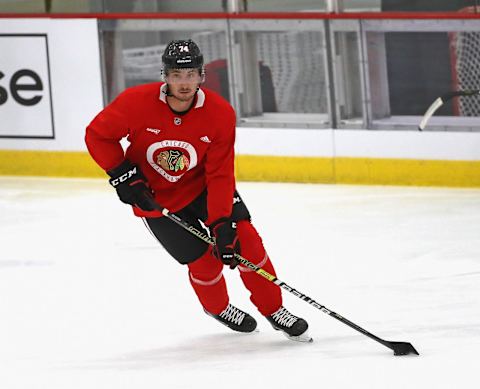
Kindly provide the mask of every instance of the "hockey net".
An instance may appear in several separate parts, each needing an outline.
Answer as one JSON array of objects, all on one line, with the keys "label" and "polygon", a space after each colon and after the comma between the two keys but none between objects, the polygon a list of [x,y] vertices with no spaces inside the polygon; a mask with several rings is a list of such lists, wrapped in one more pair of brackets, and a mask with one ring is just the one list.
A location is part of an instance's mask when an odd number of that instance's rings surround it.
[{"label": "hockey net", "polygon": [[[480,32],[469,32],[463,31],[449,33],[449,38],[451,62],[453,87],[453,90],[461,90],[480,89]],[[480,116],[480,99],[476,98],[462,97],[454,100],[454,114],[461,116]],[[471,6],[459,10],[459,12],[470,13],[480,13],[480,6]]]}]

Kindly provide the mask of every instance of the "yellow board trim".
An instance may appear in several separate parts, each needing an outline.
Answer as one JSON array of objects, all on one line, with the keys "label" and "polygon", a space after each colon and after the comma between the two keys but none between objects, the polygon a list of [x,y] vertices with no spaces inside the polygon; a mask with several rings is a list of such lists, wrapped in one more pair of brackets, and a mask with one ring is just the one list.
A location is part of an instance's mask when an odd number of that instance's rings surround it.
[{"label": "yellow board trim", "polygon": [[[363,158],[293,157],[238,155],[236,159],[236,176],[239,181],[258,181],[312,183],[327,183],[387,185],[442,186],[451,187],[480,187],[480,161],[413,160],[399,159]],[[105,172],[96,165],[87,152],[37,151],[11,150],[0,150],[0,175],[68,177],[99,177],[106,178]]]},{"label": "yellow board trim", "polygon": [[0,150],[0,175],[37,176],[62,177],[107,177],[106,173],[95,163],[87,152],[37,151],[11,150]]},{"label": "yellow board trim", "polygon": [[335,158],[301,157],[253,156],[241,155],[236,157],[237,178],[242,181],[260,181],[314,183],[330,183],[376,185],[403,185],[426,186],[464,187],[480,187],[480,161],[417,160],[372,158]]},{"label": "yellow board trim", "polygon": [[316,183],[334,183],[334,162],[333,158],[307,157],[258,156],[250,155],[236,155],[236,176],[239,181],[262,181],[285,182]]},{"label": "yellow board trim", "polygon": [[335,175],[337,183],[352,184],[400,185],[425,186],[470,187],[480,187],[480,161],[457,161],[435,160],[422,160],[355,158],[335,158]]}]

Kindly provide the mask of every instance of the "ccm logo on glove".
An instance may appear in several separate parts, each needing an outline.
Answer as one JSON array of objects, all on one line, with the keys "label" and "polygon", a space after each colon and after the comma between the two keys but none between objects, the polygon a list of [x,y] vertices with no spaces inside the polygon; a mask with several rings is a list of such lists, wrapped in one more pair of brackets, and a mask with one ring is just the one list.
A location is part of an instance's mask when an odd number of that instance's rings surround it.
[{"label": "ccm logo on glove", "polygon": [[118,167],[107,172],[111,178],[109,182],[115,189],[121,201],[127,204],[135,206],[145,211],[152,211],[155,209],[153,203],[153,193],[145,177],[142,173],[140,169],[129,161],[125,160]]},{"label": "ccm logo on glove", "polygon": [[119,184],[124,182],[131,178],[133,175],[137,174],[137,168],[135,165],[133,168],[122,175],[112,180],[110,180],[111,185],[114,187],[118,186]]}]

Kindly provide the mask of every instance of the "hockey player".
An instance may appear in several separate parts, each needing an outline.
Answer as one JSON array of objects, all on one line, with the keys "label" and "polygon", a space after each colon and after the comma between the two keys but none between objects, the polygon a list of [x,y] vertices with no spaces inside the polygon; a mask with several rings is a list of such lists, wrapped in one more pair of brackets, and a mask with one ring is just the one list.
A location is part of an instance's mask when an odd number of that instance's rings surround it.
[{"label": "hockey player", "polygon": [[[222,272],[224,263],[232,269],[238,267],[241,279],[251,294],[251,301],[275,329],[296,340],[310,340],[306,334],[308,325],[305,320],[292,314],[282,306],[281,290],[278,286],[239,264],[233,254],[238,253],[275,276],[275,271],[259,235],[251,222],[249,211],[235,187],[234,166],[235,112],[228,102],[214,92],[200,88],[204,76],[203,57],[197,45],[192,40],[175,40],[168,44],[162,57],[164,81],[128,88],[93,119],[86,129],[86,143],[91,156],[111,177],[110,182],[122,202],[132,205],[134,214],[143,218],[145,225],[172,257],[188,267],[189,281],[206,313],[233,330],[241,332],[253,332],[258,324],[253,317],[231,304]],[[207,227],[217,243],[213,248],[168,219],[152,207],[152,199],[176,214],[199,230]],[[125,153],[119,141],[125,136],[130,143]]]}]

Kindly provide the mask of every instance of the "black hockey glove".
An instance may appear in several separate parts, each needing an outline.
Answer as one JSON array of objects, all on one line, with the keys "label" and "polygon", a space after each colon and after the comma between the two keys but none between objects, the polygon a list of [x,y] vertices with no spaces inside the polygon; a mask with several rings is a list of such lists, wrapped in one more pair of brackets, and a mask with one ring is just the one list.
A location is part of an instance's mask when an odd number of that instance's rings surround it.
[{"label": "black hockey glove", "polygon": [[215,240],[215,245],[213,248],[213,254],[225,264],[230,266],[230,269],[234,269],[240,263],[235,257],[235,253],[240,253],[240,243],[238,239],[235,222],[228,218],[222,218],[210,224],[210,230]]},{"label": "black hockey glove", "polygon": [[110,177],[109,183],[116,189],[118,196],[123,203],[129,204],[137,207],[145,211],[153,211],[154,209],[152,205],[153,198],[153,194],[148,185],[146,179],[138,167],[127,160],[126,160],[117,167],[107,172]]}]

